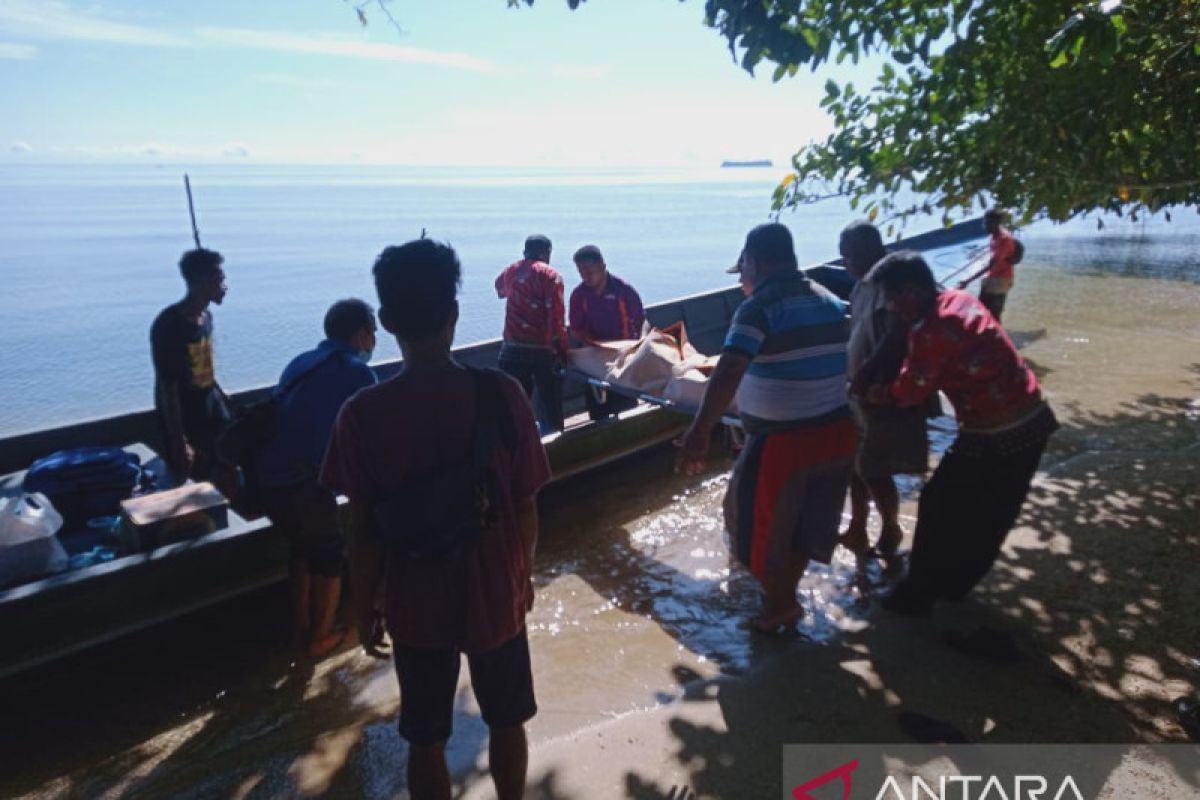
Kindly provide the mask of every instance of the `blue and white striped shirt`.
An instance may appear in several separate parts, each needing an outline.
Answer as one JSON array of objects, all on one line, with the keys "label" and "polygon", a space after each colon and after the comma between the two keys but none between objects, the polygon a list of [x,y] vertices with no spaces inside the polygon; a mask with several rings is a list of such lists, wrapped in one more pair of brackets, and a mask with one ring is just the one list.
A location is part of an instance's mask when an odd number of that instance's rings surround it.
[{"label": "blue and white striped shirt", "polygon": [[737,308],[723,347],[751,356],[752,362],[739,387],[737,397],[738,410],[748,433],[761,433],[820,424],[844,418],[848,414],[846,384],[849,327],[845,303],[798,271],[771,277]]}]

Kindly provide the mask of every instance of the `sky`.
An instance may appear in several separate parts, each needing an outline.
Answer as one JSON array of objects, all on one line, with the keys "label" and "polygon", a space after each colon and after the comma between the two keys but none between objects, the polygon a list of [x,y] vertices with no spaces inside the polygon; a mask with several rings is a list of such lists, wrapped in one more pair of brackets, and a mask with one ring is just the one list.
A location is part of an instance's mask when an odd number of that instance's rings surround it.
[{"label": "sky", "polygon": [[704,26],[702,0],[589,0],[572,13],[564,0],[538,0],[533,8],[510,9],[504,0],[393,0],[388,5],[400,31],[371,3],[365,28],[348,0],[100,0],[0,0],[0,163],[143,162],[288,163],[537,166],[714,166],[722,160],[769,158],[783,164],[800,145],[829,134],[830,122],[818,106],[826,78],[871,81],[866,65],[809,73],[772,84],[768,65],[754,78],[735,64],[720,34]]}]

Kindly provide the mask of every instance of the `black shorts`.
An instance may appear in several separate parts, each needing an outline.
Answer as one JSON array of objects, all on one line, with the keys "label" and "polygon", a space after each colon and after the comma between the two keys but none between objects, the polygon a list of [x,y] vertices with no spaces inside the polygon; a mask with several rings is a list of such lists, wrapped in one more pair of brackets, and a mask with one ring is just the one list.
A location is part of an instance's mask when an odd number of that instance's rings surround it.
[{"label": "black shorts", "polygon": [[[429,746],[446,741],[451,735],[455,697],[461,661],[461,653],[454,648],[436,649],[394,646],[395,663],[400,685],[401,706],[399,724],[400,735],[412,745]],[[472,686],[484,722],[493,730],[520,726],[537,714],[527,632],[523,631],[493,651],[467,656]]]},{"label": "black shorts", "polygon": [[337,500],[334,494],[312,480],[297,484],[278,487],[267,487],[262,490],[262,501],[266,514],[291,543],[293,559],[306,562],[310,573],[324,577],[333,578],[341,576],[343,570],[344,544],[339,525]]}]

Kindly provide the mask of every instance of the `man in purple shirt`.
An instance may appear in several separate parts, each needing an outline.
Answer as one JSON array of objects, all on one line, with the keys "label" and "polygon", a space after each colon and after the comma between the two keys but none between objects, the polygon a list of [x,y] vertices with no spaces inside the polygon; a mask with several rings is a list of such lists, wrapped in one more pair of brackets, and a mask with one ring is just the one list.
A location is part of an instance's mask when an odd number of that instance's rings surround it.
[{"label": "man in purple shirt", "polygon": [[[584,345],[621,340],[640,339],[645,316],[640,296],[629,284],[609,272],[600,249],[594,245],[584,245],[573,256],[582,283],[572,291],[569,304],[569,334]],[[636,401],[620,396],[597,397],[597,390],[589,386],[584,395],[590,417],[596,420],[636,406]]]}]

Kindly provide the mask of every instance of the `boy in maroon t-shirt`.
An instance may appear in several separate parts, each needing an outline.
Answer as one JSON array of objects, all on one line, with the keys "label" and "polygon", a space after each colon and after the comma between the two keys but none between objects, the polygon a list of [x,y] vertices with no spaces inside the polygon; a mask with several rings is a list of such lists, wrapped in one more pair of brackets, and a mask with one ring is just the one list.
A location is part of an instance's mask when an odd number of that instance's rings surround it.
[{"label": "boy in maroon t-shirt", "polygon": [[[523,726],[536,712],[525,620],[533,601],[531,570],[538,532],[536,493],[549,479],[549,468],[528,401],[517,381],[493,370],[471,371],[456,361],[450,349],[458,316],[459,260],[450,246],[423,239],[383,250],[374,266],[381,325],[396,337],[405,359],[399,374],[357,393],[341,408],[322,470],[322,484],[349,496],[352,525],[350,555],[360,641],[369,654],[380,655],[383,622],[392,641],[401,691],[400,734],[409,742],[408,781],[413,797],[450,798],[450,782],[444,745],[450,736],[461,653],[467,655],[474,692],[490,732],[489,758],[499,798],[520,798],[524,789],[528,747]],[[411,489],[456,470],[473,469],[478,460],[487,465],[491,490],[486,514],[492,521],[473,542],[467,541],[447,555],[416,554],[411,539],[433,541],[436,531],[411,530],[413,517],[432,518]],[[487,461],[477,456],[477,438],[493,428],[507,434],[478,439],[489,442]],[[407,498],[398,518],[381,516],[380,509],[394,509],[397,497]],[[375,606],[382,588],[383,608]]]}]

